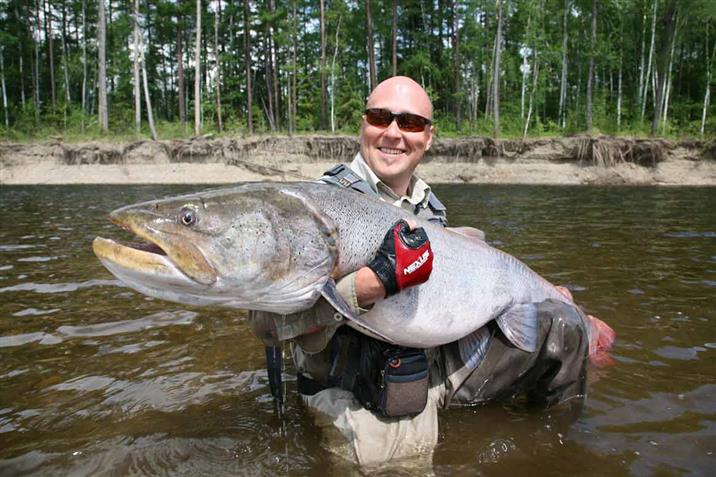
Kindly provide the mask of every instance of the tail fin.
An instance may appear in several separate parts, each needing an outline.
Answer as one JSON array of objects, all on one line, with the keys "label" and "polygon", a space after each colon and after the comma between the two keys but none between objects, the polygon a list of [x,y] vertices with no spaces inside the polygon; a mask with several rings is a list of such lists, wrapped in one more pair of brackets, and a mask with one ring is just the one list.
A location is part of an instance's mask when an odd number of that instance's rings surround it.
[{"label": "tail fin", "polygon": [[604,367],[615,364],[615,360],[609,355],[609,351],[612,347],[616,337],[616,333],[608,324],[592,315],[588,315],[589,325],[591,330],[591,334],[589,348],[589,357],[592,364],[598,367]]}]

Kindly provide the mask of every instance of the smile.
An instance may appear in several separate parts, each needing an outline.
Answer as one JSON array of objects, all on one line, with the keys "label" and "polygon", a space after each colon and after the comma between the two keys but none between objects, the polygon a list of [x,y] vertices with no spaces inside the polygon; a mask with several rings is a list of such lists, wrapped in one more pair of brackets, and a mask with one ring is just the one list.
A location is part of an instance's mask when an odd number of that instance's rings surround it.
[{"label": "smile", "polygon": [[385,154],[394,155],[399,155],[405,153],[405,151],[401,149],[398,149],[386,147],[379,147],[378,149]]}]

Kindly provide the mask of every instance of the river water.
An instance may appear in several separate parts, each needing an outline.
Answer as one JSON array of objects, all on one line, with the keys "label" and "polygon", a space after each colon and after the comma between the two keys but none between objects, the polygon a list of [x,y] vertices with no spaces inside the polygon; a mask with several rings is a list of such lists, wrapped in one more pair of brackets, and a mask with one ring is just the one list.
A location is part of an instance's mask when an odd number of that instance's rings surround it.
[{"label": "river water", "polygon": [[[286,370],[288,399],[283,416],[277,414],[269,394],[262,347],[242,321],[243,312],[188,307],[148,298],[126,288],[105,270],[91,252],[90,243],[96,235],[119,237],[124,233],[107,221],[107,212],[124,204],[194,190],[186,186],[128,186],[4,187],[0,190],[3,218],[0,228],[0,475],[206,475],[327,475],[359,471],[336,462],[322,445],[320,433],[296,395],[289,365]],[[435,189],[449,208],[451,224],[484,228],[489,242],[519,257],[552,282],[566,285],[586,310],[610,323],[618,334],[611,367],[590,370],[589,394],[582,414],[575,421],[550,411],[527,410],[511,403],[443,412],[440,418],[440,440],[431,469],[393,468],[383,474],[492,475],[713,475],[716,460],[716,188],[642,188],[443,185]]]}]

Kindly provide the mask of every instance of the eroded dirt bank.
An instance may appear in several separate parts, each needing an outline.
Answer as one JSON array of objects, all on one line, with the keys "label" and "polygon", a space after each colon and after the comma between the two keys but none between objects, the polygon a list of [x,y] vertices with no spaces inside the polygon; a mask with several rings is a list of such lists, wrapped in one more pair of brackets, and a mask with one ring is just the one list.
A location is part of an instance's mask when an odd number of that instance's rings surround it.
[{"label": "eroded dirt bank", "polygon": [[[341,136],[235,138],[155,141],[140,141],[126,144],[102,142],[67,144],[59,141],[37,144],[0,144],[0,184],[152,183],[227,183],[258,180],[295,180],[315,178],[335,162],[350,162],[359,147],[357,138]],[[695,185],[716,185],[716,145],[695,141],[576,136],[565,138],[542,138],[523,141],[480,138],[436,140],[419,170],[419,175],[433,183],[632,184]]]}]

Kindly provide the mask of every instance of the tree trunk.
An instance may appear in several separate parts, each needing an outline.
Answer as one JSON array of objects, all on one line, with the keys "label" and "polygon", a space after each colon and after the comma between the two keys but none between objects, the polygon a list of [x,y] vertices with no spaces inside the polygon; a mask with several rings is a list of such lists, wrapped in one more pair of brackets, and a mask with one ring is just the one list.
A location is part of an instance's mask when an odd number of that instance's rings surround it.
[{"label": "tree trunk", "polygon": [[623,49],[620,49],[619,63],[618,78],[618,83],[617,90],[618,88],[617,97],[617,130],[619,131],[621,128],[622,104],[622,89],[623,67]]},{"label": "tree trunk", "polygon": [[63,0],[62,7],[62,37],[61,35],[62,43],[63,67],[65,98],[66,106],[63,108],[65,117],[71,102],[69,81],[68,64],[67,60],[68,52],[66,37],[66,12],[65,3]]},{"label": "tree trunk", "polygon": [[454,53],[453,58],[454,62],[453,66],[454,86],[453,98],[454,104],[453,110],[455,115],[456,127],[459,132],[461,125],[462,102],[461,99],[462,90],[461,77],[462,79],[460,48],[459,11],[459,5],[457,1],[453,1],[452,9],[453,13],[453,49]]},{"label": "tree trunk", "polygon": [[183,52],[183,30],[179,24],[182,20],[177,18],[176,43],[177,80],[178,98],[178,104],[180,121],[185,131],[187,122],[186,109],[185,82],[185,78]]},{"label": "tree trunk", "polygon": [[23,56],[21,44],[17,46],[19,46],[19,73],[20,77],[21,95],[21,106],[24,111],[26,104],[24,81],[23,60]]},{"label": "tree trunk", "polygon": [[249,21],[249,0],[244,0],[244,6],[243,10],[244,18],[244,54],[247,88],[247,126],[249,135],[253,134],[253,103],[252,78],[251,65],[250,44]]},{"label": "tree trunk", "polygon": [[[653,7],[652,26],[650,46],[648,58],[647,71],[644,81],[644,87],[641,106],[641,121],[643,121],[645,116],[646,101],[647,101],[649,83],[651,76],[651,71],[654,53],[655,41],[656,19],[658,0],[653,0]],[[653,86],[651,91],[654,91]]]},{"label": "tree trunk", "polygon": [[140,58],[143,54],[140,45],[139,16],[139,0],[134,0],[134,7],[133,12],[134,22],[133,37],[134,41],[133,76],[134,80],[133,85],[134,101],[135,123],[135,132],[138,136],[141,131],[141,97],[140,74]]},{"label": "tree trunk", "polygon": [[320,0],[320,53],[319,68],[320,90],[320,112],[319,125],[320,129],[325,129],[327,123],[326,119],[327,111],[326,84],[326,46],[325,7],[325,0]]},{"label": "tree trunk", "polygon": [[45,0],[43,8],[45,15],[45,20],[47,39],[48,57],[49,61],[50,77],[51,95],[52,107],[54,111],[56,104],[56,87],[55,82],[53,42],[52,19],[52,15],[51,8],[49,4],[49,0]]},{"label": "tree trunk", "polygon": [[639,78],[637,96],[637,104],[641,105],[644,87],[644,78],[645,56],[645,42],[646,20],[647,18],[645,12],[642,16],[642,23],[641,44],[640,55],[639,74]]},{"label": "tree trunk", "polygon": [[655,92],[654,105],[654,109],[651,128],[651,136],[655,136],[658,131],[663,110],[663,103],[667,77],[667,70],[669,55],[669,50],[673,40],[675,32],[676,0],[670,0],[661,19],[662,26],[665,33],[662,37],[658,57],[658,62],[656,71],[657,81]]},{"label": "tree trunk", "polygon": [[[33,41],[34,51],[33,83],[33,99],[35,107],[35,124],[39,126],[40,110],[41,105],[40,100],[40,82],[39,75],[40,77],[39,64],[39,50],[38,41]],[[39,13],[39,1],[35,0],[35,18],[36,34],[38,39],[41,37],[40,33],[41,29]]]},{"label": "tree trunk", "polygon": [[298,28],[298,18],[296,4],[294,1],[293,8],[293,17],[295,25],[294,30],[292,61],[293,65],[292,80],[293,87],[292,88],[293,94],[292,103],[290,106],[292,112],[293,124],[292,128],[295,130],[297,126],[297,97],[298,93],[297,74],[297,60],[298,38],[297,30]]},{"label": "tree trunk", "polygon": [[199,137],[201,134],[201,78],[201,0],[196,0],[196,25],[195,48],[195,71],[194,94],[194,133],[195,137]]},{"label": "tree trunk", "polygon": [[501,50],[503,21],[502,10],[502,0],[496,0],[496,7],[497,29],[495,39],[494,70],[493,73],[493,107],[494,125],[493,134],[495,138],[499,137],[500,131],[500,95],[499,91],[500,77]]},{"label": "tree trunk", "polygon": [[265,27],[265,52],[264,56],[265,76],[266,89],[268,104],[264,103],[264,107],[269,125],[272,132],[276,131],[276,125],[274,109],[273,105],[274,101],[273,88],[273,65],[271,31],[271,27],[270,22],[266,22]]},{"label": "tree trunk", "polygon": [[568,72],[568,19],[571,6],[570,4],[570,0],[565,0],[564,4],[563,25],[562,52],[562,62],[560,88],[558,118],[558,122],[561,128],[566,128],[566,107]]},{"label": "tree trunk", "polygon": [[672,71],[675,49],[676,39],[678,35],[678,20],[675,18],[674,34],[672,39],[671,48],[669,56],[668,71],[666,79],[665,96],[664,100],[662,124],[662,132],[666,126],[668,115],[668,111],[670,98],[670,94],[672,87]]},{"label": "tree trunk", "polygon": [[398,0],[393,0],[392,5],[392,17],[391,40],[391,54],[392,76],[397,76],[397,6]]},{"label": "tree trunk", "polygon": [[330,89],[330,109],[331,131],[334,134],[336,129],[335,118],[335,110],[336,82],[336,63],[338,52],[338,43],[341,17],[339,16],[338,18],[335,37],[334,51],[331,68]]},{"label": "tree trunk", "polygon": [[214,31],[214,51],[216,59],[216,70],[215,74],[216,78],[216,97],[217,119],[217,123],[219,132],[223,132],[223,123],[221,105],[221,67],[219,45],[218,36],[219,38],[220,1],[217,4],[217,11],[215,12]]},{"label": "tree trunk", "polygon": [[98,12],[98,82],[98,113],[101,132],[106,134],[108,131],[108,112],[107,97],[106,64],[105,56],[106,52],[106,35],[105,0],[100,0]]},{"label": "tree trunk", "polygon": [[534,52],[533,71],[533,80],[529,98],[529,103],[527,115],[524,126],[523,133],[523,140],[526,138],[533,111],[534,97],[538,84],[539,66],[536,48]]},{"label": "tree trunk", "polygon": [[[272,21],[270,32],[271,30],[270,41],[270,48],[272,68],[272,75],[273,79],[272,81],[274,101],[273,100],[274,108],[274,114],[275,128],[280,130],[280,113],[281,109],[280,104],[279,66],[278,55],[278,50],[275,39],[276,35],[275,27]],[[270,8],[272,13],[272,17],[275,16],[276,9],[275,4],[275,0],[270,0]]]},{"label": "tree trunk", "polygon": [[591,34],[589,69],[588,70],[586,101],[586,128],[588,132],[591,132],[593,124],[592,97],[594,69],[594,60],[596,49],[597,19],[597,0],[592,0]]},{"label": "tree trunk", "polygon": [[369,69],[369,88],[371,92],[377,86],[377,79],[375,55],[373,40],[373,29],[371,9],[371,0],[366,0],[367,33],[367,45]]},{"label": "tree trunk", "polygon": [[144,91],[145,101],[148,117],[148,122],[152,139],[156,141],[157,139],[157,135],[154,123],[152,106],[149,93],[146,66],[146,62],[142,54],[141,68],[142,72]]},{"label": "tree trunk", "polygon": [[4,114],[4,118],[5,128],[9,128],[9,120],[8,101],[6,91],[5,77],[4,66],[4,59],[3,54],[4,46],[0,45],[0,85],[2,90],[2,94]]},{"label": "tree trunk", "polygon": [[709,57],[709,26],[707,23],[705,43],[706,62],[707,60],[706,69],[706,84],[703,104],[700,131],[700,136],[704,136],[707,114],[710,104],[710,86],[712,78],[712,70],[714,58],[716,55],[716,47],[712,47],[712,52]]},{"label": "tree trunk", "polygon": [[296,64],[293,55],[294,54],[296,29],[295,19],[295,1],[292,1],[289,16],[289,31],[290,45],[289,49],[290,67],[287,73],[287,100],[288,104],[286,109],[287,115],[287,127],[289,136],[293,136],[293,111],[292,107],[293,103],[293,76],[295,73]]},{"label": "tree trunk", "polygon": [[83,134],[85,130],[86,98],[87,94],[87,57],[86,18],[86,0],[82,0],[82,62],[83,76],[81,90],[81,131]]}]

